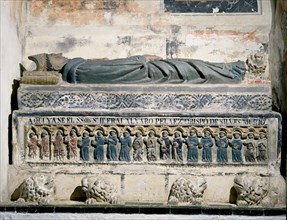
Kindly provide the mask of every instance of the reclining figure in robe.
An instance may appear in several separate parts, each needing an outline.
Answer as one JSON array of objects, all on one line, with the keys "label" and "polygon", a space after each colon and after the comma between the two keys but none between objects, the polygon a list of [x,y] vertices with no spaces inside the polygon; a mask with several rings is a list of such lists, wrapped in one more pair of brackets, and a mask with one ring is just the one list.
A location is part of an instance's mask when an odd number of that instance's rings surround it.
[{"label": "reclining figure in robe", "polygon": [[214,63],[193,59],[163,59],[159,57],[150,55],[136,56],[125,58],[109,60],[103,59],[89,59],[77,58],[69,59],[59,54],[47,54],[44,53],[27,57],[36,63],[37,67],[36,71],[59,71],[62,75],[62,80],[69,83],[103,84],[113,84],[117,83],[121,84],[142,83],[179,83],[202,84],[220,84],[224,83],[228,84],[239,83],[243,80],[246,70],[246,65],[244,61],[239,61],[228,63]]}]

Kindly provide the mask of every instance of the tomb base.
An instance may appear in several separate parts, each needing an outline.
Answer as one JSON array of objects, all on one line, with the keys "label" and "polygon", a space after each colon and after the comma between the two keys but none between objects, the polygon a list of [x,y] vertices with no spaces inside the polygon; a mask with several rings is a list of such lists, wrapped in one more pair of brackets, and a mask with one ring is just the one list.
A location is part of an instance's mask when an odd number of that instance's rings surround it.
[{"label": "tomb base", "polygon": [[[24,180],[35,174],[43,174],[43,183],[38,184],[46,190],[52,204],[119,204],[123,205],[138,204],[154,204],[158,206],[196,206],[209,207],[214,205],[256,207],[285,207],[285,181],[280,175],[281,125],[281,115],[271,111],[271,95],[269,86],[265,85],[260,87],[246,86],[196,86],[176,85],[168,86],[102,85],[98,86],[22,86],[18,93],[19,110],[13,113],[13,164],[9,172],[9,190],[12,200],[17,200],[22,196],[27,203],[26,193],[17,194],[17,190],[28,190],[20,187]],[[45,189],[46,174],[53,176],[53,189]],[[248,191],[258,191],[256,198],[244,196]],[[42,182],[36,177],[30,177],[37,182]],[[263,191],[262,182],[266,186]]]}]

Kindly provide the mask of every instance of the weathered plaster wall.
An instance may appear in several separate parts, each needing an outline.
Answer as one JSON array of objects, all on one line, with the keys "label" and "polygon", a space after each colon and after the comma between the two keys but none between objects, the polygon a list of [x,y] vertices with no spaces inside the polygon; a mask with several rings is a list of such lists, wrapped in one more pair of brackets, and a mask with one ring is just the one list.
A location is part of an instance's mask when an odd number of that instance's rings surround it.
[{"label": "weathered plaster wall", "polygon": [[213,14],[206,15],[174,14],[164,12],[163,0],[111,0],[107,1],[85,0],[75,0],[71,1],[59,0],[33,0],[27,2],[27,43],[25,49],[25,58],[29,55],[44,52],[62,52],[69,57],[81,56],[87,58],[115,58],[141,54],[153,54],[168,58],[183,57],[202,59],[212,61],[228,61],[246,58],[251,52],[266,49],[271,22],[270,1],[262,1],[262,14],[237,16],[233,15]]},{"label": "weathered plaster wall", "polygon": [[23,40],[23,32],[24,22],[22,14],[23,1],[14,1],[1,1],[1,63],[0,67],[1,85],[1,104],[0,102],[1,109],[0,150],[0,159],[1,163],[0,168],[0,201],[4,200],[8,197],[7,192],[7,171],[9,151],[8,152],[9,140],[9,129],[8,131],[9,123],[9,116],[11,113],[11,107],[14,103],[11,103],[11,99],[13,88],[14,80],[20,78],[19,68],[19,64],[22,59],[22,49],[24,45]]}]

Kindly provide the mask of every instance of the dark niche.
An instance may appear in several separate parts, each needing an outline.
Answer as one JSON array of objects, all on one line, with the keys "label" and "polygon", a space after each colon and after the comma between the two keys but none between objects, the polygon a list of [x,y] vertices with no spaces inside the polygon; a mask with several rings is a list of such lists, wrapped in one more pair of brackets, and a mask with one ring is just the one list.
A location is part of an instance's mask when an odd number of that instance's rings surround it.
[{"label": "dark niche", "polygon": [[177,13],[257,13],[259,10],[258,0],[215,0],[211,1],[205,0],[164,0],[164,4],[165,10],[166,12]]}]

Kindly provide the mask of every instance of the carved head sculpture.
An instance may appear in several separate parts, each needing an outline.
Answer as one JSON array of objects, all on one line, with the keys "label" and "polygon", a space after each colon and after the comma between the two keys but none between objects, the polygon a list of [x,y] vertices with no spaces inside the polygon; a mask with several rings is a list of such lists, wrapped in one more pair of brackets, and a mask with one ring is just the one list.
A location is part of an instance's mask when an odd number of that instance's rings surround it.
[{"label": "carved head sculpture", "polygon": [[266,138],[266,132],[262,130],[262,131],[259,132],[259,138],[262,139]]},{"label": "carved head sculpture", "polygon": [[76,136],[76,130],[75,129],[71,129],[70,134],[72,136]]},{"label": "carved head sculpture", "polygon": [[180,132],[179,131],[175,131],[174,136],[176,137],[174,138],[179,138],[180,136]]},{"label": "carved head sculpture", "polygon": [[209,129],[204,129],[203,133],[205,137],[210,137],[211,135],[211,130]]},{"label": "carved head sculpture", "polygon": [[141,137],[142,135],[143,134],[139,131],[136,132],[136,137]]},{"label": "carved head sculpture", "polygon": [[85,130],[83,133],[83,137],[88,137],[89,136],[89,132]]},{"label": "carved head sculpture", "polygon": [[45,129],[41,134],[41,138],[45,138],[48,134],[48,133]]},{"label": "carved head sculpture", "polygon": [[237,139],[241,138],[241,132],[237,130],[233,132],[233,135],[235,139]]},{"label": "carved head sculpture", "polygon": [[110,135],[114,137],[118,136],[117,135],[116,131],[112,130],[111,132],[110,130]]},{"label": "carved head sculpture", "polygon": [[249,140],[250,139],[254,139],[255,137],[254,133],[252,132],[250,132],[247,134]]},{"label": "carved head sculpture", "polygon": [[168,132],[167,131],[163,131],[162,134],[163,137],[167,137],[168,136]]},{"label": "carved head sculpture", "polygon": [[197,134],[196,130],[195,129],[191,129],[190,132],[190,136],[196,136]]},{"label": "carved head sculpture", "polygon": [[32,138],[36,136],[37,135],[33,132],[32,131],[29,135],[29,138]]},{"label": "carved head sculpture", "polygon": [[58,130],[56,135],[59,136],[63,135],[63,131],[62,130]]},{"label": "carved head sculpture", "polygon": [[124,138],[129,137],[129,132],[128,131],[124,131],[123,134],[123,136],[126,137]]},{"label": "carved head sculpture", "polygon": [[227,133],[226,135],[226,131],[222,130],[220,131],[219,132],[219,137],[222,138],[226,137]]},{"label": "carved head sculpture", "polygon": [[154,137],[155,136],[155,132],[154,131],[150,131],[148,135],[150,136],[148,137]]},{"label": "carved head sculpture", "polygon": [[103,132],[101,131],[97,131],[97,136],[103,137],[101,136],[103,136]]}]

